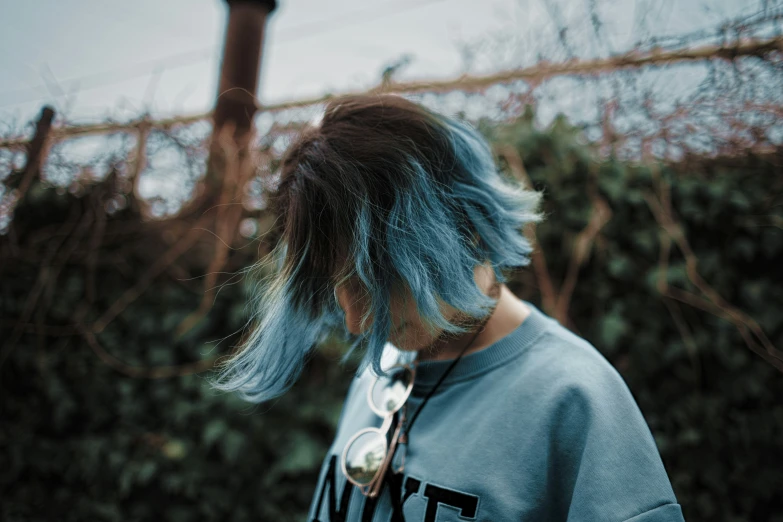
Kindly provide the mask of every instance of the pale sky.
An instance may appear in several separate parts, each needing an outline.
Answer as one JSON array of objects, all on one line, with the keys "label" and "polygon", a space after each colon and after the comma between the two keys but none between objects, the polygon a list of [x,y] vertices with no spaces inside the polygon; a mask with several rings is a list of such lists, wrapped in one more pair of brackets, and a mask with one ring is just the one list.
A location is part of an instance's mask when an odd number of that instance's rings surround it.
[{"label": "pale sky", "polygon": [[[279,0],[279,7],[268,19],[258,93],[261,103],[290,101],[319,95],[366,89],[378,85],[383,69],[408,54],[414,59],[394,78],[398,80],[450,79],[466,72],[478,74],[534,64],[543,57],[554,63],[576,58],[603,57],[623,52],[652,37],[671,37],[703,30],[712,36],[718,24],[757,13],[762,8],[782,10],[783,0],[329,0]],[[214,107],[227,11],[225,0],[0,0],[0,136],[31,135],[42,105],[51,104],[57,112],[56,124],[131,120],[149,111],[153,118],[207,113]],[[176,211],[206,166],[188,157],[184,150],[164,141],[149,144],[146,169],[139,175],[141,196],[150,199],[157,216]],[[88,165],[97,179],[106,174],[113,157],[127,156],[133,146],[132,136],[121,134],[86,136],[60,141],[51,148],[42,172],[45,180],[65,188]],[[543,126],[562,111],[574,124],[595,122],[604,96],[615,96],[610,77],[587,85],[572,77],[557,77],[536,89],[536,119]],[[644,87],[654,89],[657,103],[667,106],[690,95],[710,71],[702,63],[638,70],[634,75]],[[451,112],[463,110],[474,119],[505,94],[493,88],[468,103],[459,91],[446,96]],[[2,170],[23,164],[23,153],[6,151],[0,160]],[[652,122],[629,115],[614,123],[642,130]],[[206,120],[187,128],[205,140],[211,129]],[[589,7],[594,6],[601,25],[596,32]],[[767,131],[783,141],[783,124]],[[568,27],[564,45],[559,39],[558,27]],[[0,234],[11,217],[0,214]],[[783,30],[781,24],[764,30],[780,35]],[[261,134],[264,120],[263,113],[255,120]],[[0,183],[0,202],[4,197],[4,186]]]},{"label": "pale sky", "polygon": [[[459,44],[489,39],[499,47],[479,54],[470,69],[477,72],[535,62],[537,52],[556,50],[554,21],[568,25],[574,51],[582,57],[626,50],[635,42],[649,35],[674,35],[714,26],[720,21],[756,12],[765,2],[756,0],[659,0],[595,1],[604,24],[602,42],[595,39],[585,9],[590,0],[305,0],[282,0],[268,22],[258,97],[266,103],[296,99],[317,94],[370,87],[377,84],[383,67],[407,53],[415,58],[401,73],[397,79],[451,78],[464,71]],[[207,112],[214,104],[227,9],[224,0],[0,0],[0,132],[35,118],[43,104],[50,103],[71,122],[99,121],[108,115],[123,121],[149,110],[155,117]]]}]

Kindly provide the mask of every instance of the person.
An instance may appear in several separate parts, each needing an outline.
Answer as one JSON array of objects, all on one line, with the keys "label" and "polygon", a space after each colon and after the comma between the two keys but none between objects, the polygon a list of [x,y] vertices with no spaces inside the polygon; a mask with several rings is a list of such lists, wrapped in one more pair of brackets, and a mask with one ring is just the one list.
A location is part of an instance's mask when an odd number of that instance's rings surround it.
[{"label": "person", "polygon": [[684,520],[650,430],[623,378],[595,347],[529,302],[516,297],[507,286],[510,270],[528,265],[533,247],[521,232],[524,226],[547,218],[540,208],[544,193],[519,186],[498,169],[489,144],[474,127],[395,94],[344,95],[327,103],[321,123],[308,125],[288,148],[282,160],[278,184],[269,195],[269,207],[278,217],[274,231],[279,241],[264,262],[277,265],[258,285],[256,325],[239,352],[226,363],[215,386],[257,403],[288,391],[311,350],[335,331],[351,344],[344,361],[356,350],[364,350],[362,361],[347,393],[332,446],[324,460],[312,499],[308,521],[629,521],[640,522]]}]

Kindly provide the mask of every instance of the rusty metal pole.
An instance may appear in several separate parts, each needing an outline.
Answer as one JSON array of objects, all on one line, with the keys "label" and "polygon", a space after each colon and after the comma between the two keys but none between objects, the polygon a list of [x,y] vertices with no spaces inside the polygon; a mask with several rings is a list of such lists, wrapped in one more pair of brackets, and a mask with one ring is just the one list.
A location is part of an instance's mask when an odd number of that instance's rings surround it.
[{"label": "rusty metal pole", "polygon": [[229,17],[225,40],[216,107],[214,115],[215,128],[221,128],[229,121],[234,121],[238,134],[246,133],[252,125],[252,118],[256,109],[256,94],[261,60],[264,31],[267,17],[277,6],[276,0],[226,0],[229,7]]},{"label": "rusty metal pole", "polygon": [[[243,212],[241,201],[246,184],[255,171],[249,147],[253,132],[253,118],[257,108],[256,98],[264,32],[267,17],[277,6],[276,0],[226,0],[229,11],[216,105],[213,115],[213,128],[204,182],[196,190],[203,191],[194,198],[183,213],[196,222],[200,229],[210,228],[211,236],[205,236],[210,245],[205,249],[200,245],[195,246],[196,238],[188,246],[201,255],[209,255],[204,281],[204,293],[198,308],[182,320],[176,328],[176,337],[180,337],[197,325],[212,308],[215,298],[218,279],[224,268],[231,263],[232,247],[238,235]],[[197,238],[189,232],[187,237]]]},{"label": "rusty metal pole", "polygon": [[253,117],[257,108],[256,100],[261,60],[264,31],[267,18],[277,7],[277,0],[225,0],[229,7],[229,11],[217,97],[213,118],[213,139],[206,178],[208,191],[214,191],[220,187],[225,158],[221,157],[223,153],[216,141],[227,126],[233,127],[232,140],[241,156],[247,146],[253,126]]},{"label": "rusty metal pole", "polygon": [[44,106],[41,111],[34,136],[27,146],[27,160],[25,165],[20,174],[21,179],[17,188],[19,192],[19,196],[20,200],[25,194],[35,178],[39,176],[40,171],[45,161],[46,157],[47,140],[55,114],[54,108],[48,106]]}]

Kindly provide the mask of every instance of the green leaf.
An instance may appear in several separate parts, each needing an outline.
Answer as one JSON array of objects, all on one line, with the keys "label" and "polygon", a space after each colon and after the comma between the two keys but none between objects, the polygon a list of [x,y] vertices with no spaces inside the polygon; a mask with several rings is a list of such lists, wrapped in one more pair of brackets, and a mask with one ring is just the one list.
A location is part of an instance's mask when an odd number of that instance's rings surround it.
[{"label": "green leaf", "polygon": [[218,418],[210,421],[205,427],[202,434],[202,443],[205,447],[209,447],[224,434],[228,431],[229,428],[226,422],[222,418]]},{"label": "green leaf", "polygon": [[157,470],[157,463],[152,460],[145,460],[141,465],[137,473],[137,480],[139,484],[143,485],[147,484],[154,475]]},{"label": "green leaf", "polygon": [[607,353],[611,353],[617,349],[619,340],[627,333],[629,328],[626,321],[620,312],[616,309],[613,309],[600,319],[600,343]]},{"label": "green leaf", "polygon": [[234,463],[238,458],[245,443],[246,436],[240,432],[233,430],[228,430],[219,441],[219,446],[224,456],[229,463]]}]

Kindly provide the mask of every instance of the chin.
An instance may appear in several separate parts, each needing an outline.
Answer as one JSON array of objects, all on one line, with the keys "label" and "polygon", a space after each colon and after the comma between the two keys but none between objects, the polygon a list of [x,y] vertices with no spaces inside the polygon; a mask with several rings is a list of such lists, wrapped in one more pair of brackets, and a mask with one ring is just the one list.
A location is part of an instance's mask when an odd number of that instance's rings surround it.
[{"label": "chin", "polygon": [[427,338],[422,336],[418,330],[404,329],[400,332],[394,332],[389,336],[388,341],[398,349],[402,351],[411,352],[423,350],[432,343],[432,339]]},{"label": "chin", "polygon": [[399,350],[405,352],[416,352],[421,350],[423,348],[417,347],[410,347],[406,345],[401,345],[397,343],[393,342],[390,343],[397,348]]}]

